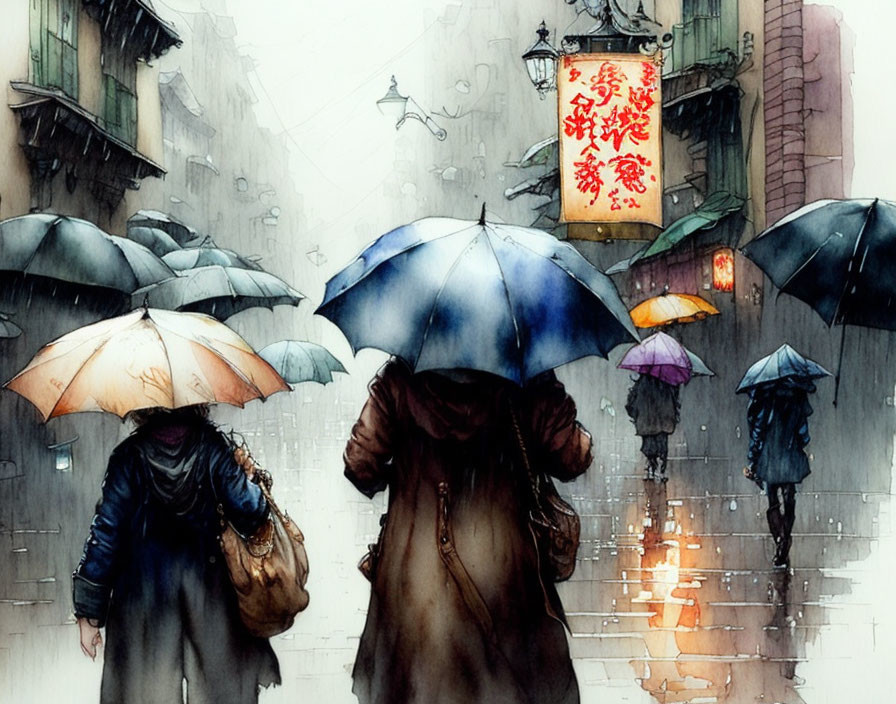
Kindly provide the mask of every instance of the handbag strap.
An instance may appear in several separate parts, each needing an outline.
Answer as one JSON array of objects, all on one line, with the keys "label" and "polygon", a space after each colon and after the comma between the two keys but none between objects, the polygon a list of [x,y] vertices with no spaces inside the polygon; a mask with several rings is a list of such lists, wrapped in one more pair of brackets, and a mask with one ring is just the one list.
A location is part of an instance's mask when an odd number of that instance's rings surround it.
[{"label": "handbag strap", "polygon": [[532,506],[530,513],[530,520],[534,520],[546,526],[551,525],[542,508],[541,495],[541,480],[538,474],[532,468],[527,448],[520,424],[512,403],[507,403],[512,427],[516,441],[520,450],[521,457],[527,476]]}]

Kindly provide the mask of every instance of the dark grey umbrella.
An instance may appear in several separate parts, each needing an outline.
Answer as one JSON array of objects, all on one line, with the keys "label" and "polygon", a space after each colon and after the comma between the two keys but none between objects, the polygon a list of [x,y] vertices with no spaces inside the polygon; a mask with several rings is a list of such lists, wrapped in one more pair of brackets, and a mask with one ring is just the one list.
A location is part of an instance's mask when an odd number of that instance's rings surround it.
[{"label": "dark grey umbrella", "polygon": [[254,307],[272,308],[276,305],[290,305],[297,306],[304,296],[277,277],[266,272],[219,266],[207,266],[180,272],[174,277],[134,292],[132,302],[134,306],[146,305],[155,308],[206,313],[223,320],[243,310]]},{"label": "dark grey umbrella", "polygon": [[333,372],[346,372],[342,363],[323,346],[308,341],[292,340],[283,340],[267,346],[257,353],[266,361],[290,384],[312,381],[324,384],[331,382]]},{"label": "dark grey umbrella", "polygon": [[174,276],[174,272],[146,247],[126,238],[109,235],[88,221],[50,214],[29,214],[0,222],[0,270],[16,272],[84,285],[104,287],[130,293],[137,289]]},{"label": "dark grey umbrella", "polygon": [[0,313],[0,338],[10,339],[11,338],[15,338],[22,334],[23,330],[10,321],[10,317],[6,314]]},{"label": "dark grey umbrella", "polygon": [[248,258],[242,256],[232,250],[207,246],[199,246],[180,249],[165,255],[162,258],[168,266],[177,271],[182,271],[201,267],[214,265],[261,271],[263,270],[257,263]]},{"label": "dark grey umbrella", "polygon": [[[761,268],[782,293],[790,294],[811,306],[827,324],[856,325],[896,331],[896,203],[879,199],[854,199],[850,200],[822,200],[809,204],[780,220],[742,248],[743,253]],[[844,326],[836,377],[835,406],[837,397],[845,336]]]},{"label": "dark grey umbrella", "polygon": [[181,249],[180,245],[164,231],[157,228],[138,226],[132,226],[128,228],[128,238],[137,242],[150,249],[157,256],[162,257],[167,254]]},{"label": "dark grey umbrella", "polygon": [[154,210],[139,210],[128,219],[128,228],[139,226],[155,228],[165,232],[181,246],[197,236],[195,229],[184,224],[169,214]]}]

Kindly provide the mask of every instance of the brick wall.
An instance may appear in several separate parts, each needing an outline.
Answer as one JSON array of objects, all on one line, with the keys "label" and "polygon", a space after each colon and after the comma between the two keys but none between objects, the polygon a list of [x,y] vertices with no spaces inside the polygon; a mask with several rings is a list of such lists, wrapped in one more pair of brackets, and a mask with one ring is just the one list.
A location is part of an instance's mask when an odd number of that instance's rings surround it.
[{"label": "brick wall", "polygon": [[765,39],[764,74],[766,149],[766,214],[769,225],[804,204],[806,194],[805,167],[803,33],[802,0],[767,0],[765,4]]}]

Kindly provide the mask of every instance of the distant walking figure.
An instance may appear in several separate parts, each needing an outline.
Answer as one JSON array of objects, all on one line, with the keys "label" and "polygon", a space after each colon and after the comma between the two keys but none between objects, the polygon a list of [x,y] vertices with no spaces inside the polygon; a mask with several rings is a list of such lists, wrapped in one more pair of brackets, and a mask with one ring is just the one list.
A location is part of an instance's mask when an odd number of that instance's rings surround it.
[{"label": "distant walking figure", "polygon": [[543,373],[522,387],[488,373],[463,371],[445,374],[430,371],[413,374],[404,361],[392,360],[378,374],[345,451],[345,476],[367,497],[389,488],[389,505],[373,569],[370,605],[353,672],[354,690],[361,704],[578,704],[579,693],[564,630],[562,606],[553,582],[540,574],[539,559],[528,516],[529,485],[511,425],[511,404],[527,443],[533,465],[566,482],[584,472],[591,462],[591,438],[576,420],[576,407],[552,372]]},{"label": "distant walking figure", "polygon": [[679,386],[667,383],[646,373],[639,375],[629,392],[625,408],[631,420],[635,424],[636,434],[642,438],[641,452],[647,459],[645,480],[654,480],[658,468],[662,482],[668,481],[666,474],[668,451],[668,436],[673,433],[680,418]]},{"label": "distant walking figure", "polygon": [[748,407],[748,421],[750,434],[749,463],[744,474],[765,489],[769,502],[767,513],[768,525],[776,546],[774,561],[775,566],[787,566],[792,541],[791,533],[795,518],[796,485],[810,473],[808,458],[804,450],[810,440],[807,417],[813,412],[807,396],[816,390],[811,380],[788,377],[754,387],[749,390],[751,400]]}]

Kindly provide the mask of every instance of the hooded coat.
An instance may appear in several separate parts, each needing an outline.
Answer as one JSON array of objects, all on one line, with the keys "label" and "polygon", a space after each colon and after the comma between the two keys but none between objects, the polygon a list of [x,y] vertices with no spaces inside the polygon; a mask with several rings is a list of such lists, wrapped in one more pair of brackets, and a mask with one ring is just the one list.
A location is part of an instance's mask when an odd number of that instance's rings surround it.
[{"label": "hooded coat", "polygon": [[[528,449],[532,466],[566,482],[583,473],[591,463],[590,437],[576,421],[575,405],[551,371],[522,389],[489,374],[474,373],[472,383],[461,383],[430,371],[414,375],[404,363],[393,360],[382,369],[370,386],[370,397],[354,427],[344,455],[346,476],[367,497],[389,487],[389,505],[373,580],[368,614],[353,672],[354,690],[361,704],[572,704],[579,701],[578,688],[569,654],[560,602],[553,582],[542,580],[527,516],[529,489],[519,447],[512,433],[509,406],[513,403]],[[438,533],[440,508],[444,509],[458,556],[494,627],[488,638],[461,591],[463,587],[441,559]],[[446,489],[448,500],[440,507],[439,484]]]},{"label": "hooded coat", "polygon": [[222,434],[203,419],[186,425],[141,427],[113,451],[103,483],[102,492],[78,568],[73,575],[73,597],[76,616],[92,619],[106,630],[101,702],[107,704],[126,702],[169,704],[183,701],[183,680],[187,679],[188,701],[219,704],[255,704],[259,686],[280,682],[278,662],[268,641],[251,636],[242,625],[234,592],[218,543],[218,502],[236,531],[250,536],[267,517],[267,505],[258,486],[248,481]]},{"label": "hooded coat", "polygon": [[673,433],[679,420],[680,410],[679,387],[667,383],[647,374],[641,374],[630,389],[625,408],[635,426],[637,435],[642,437],[652,435]]},{"label": "hooded coat", "polygon": [[768,485],[799,483],[810,473],[809,464],[804,448],[809,442],[808,416],[813,412],[807,394],[816,388],[809,382],[800,383],[790,379],[752,389],[748,409],[748,422],[750,434],[749,463],[758,479]]}]

